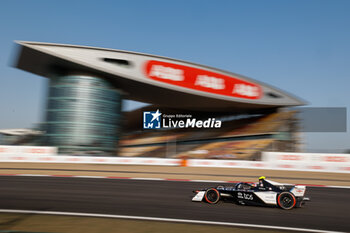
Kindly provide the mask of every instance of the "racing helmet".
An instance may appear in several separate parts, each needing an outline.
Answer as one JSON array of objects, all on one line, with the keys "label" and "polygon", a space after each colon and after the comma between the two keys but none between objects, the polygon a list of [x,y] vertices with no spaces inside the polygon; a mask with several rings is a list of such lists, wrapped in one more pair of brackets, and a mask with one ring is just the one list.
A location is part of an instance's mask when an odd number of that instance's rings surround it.
[{"label": "racing helmet", "polygon": [[264,178],[266,177],[262,176],[260,177],[259,178],[259,182],[258,183],[259,187],[264,187],[264,183],[262,182],[266,179]]}]

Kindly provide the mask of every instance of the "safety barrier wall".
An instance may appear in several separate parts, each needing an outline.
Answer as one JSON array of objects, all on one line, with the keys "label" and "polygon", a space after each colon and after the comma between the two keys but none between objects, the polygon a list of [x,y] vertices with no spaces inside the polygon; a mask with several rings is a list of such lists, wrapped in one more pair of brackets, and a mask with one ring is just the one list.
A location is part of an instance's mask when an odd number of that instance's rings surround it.
[{"label": "safety barrier wall", "polygon": [[57,148],[55,147],[34,146],[1,146],[0,144],[0,157],[4,155],[30,155],[34,156],[39,155],[56,155],[57,153]]},{"label": "safety barrier wall", "polygon": [[109,164],[132,165],[149,165],[172,166],[180,166],[182,161],[179,159],[171,159],[140,157],[135,158],[115,157],[109,157],[87,156],[74,156],[62,155],[50,156],[40,155],[36,156],[28,155],[0,155],[0,162],[31,162],[38,163],[36,162],[50,163],[70,163],[93,164]]},{"label": "safety barrier wall", "polygon": [[301,153],[279,152],[264,152],[262,155],[262,161],[266,162],[271,166],[277,169],[301,170],[322,171],[350,172],[350,154],[344,154],[322,153]]},{"label": "safety barrier wall", "polygon": [[111,157],[89,156],[80,156],[58,155],[56,148],[48,147],[22,147],[0,146],[0,162],[32,162],[55,163],[71,163],[94,164],[109,164],[132,165],[149,165],[172,166],[207,167],[236,168],[258,169],[279,170],[311,171],[320,172],[327,172],[350,173],[350,155],[346,154],[332,154],[310,153],[297,153],[275,152],[263,152],[262,161],[228,160],[202,159],[193,159],[185,160],[181,159],[138,157]]}]

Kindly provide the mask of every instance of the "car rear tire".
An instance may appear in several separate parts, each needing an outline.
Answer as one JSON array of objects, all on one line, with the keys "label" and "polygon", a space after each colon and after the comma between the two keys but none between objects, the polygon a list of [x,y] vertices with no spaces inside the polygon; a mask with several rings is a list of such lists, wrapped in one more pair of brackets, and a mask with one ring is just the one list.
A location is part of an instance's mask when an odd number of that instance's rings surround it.
[{"label": "car rear tire", "polygon": [[289,192],[283,192],[278,195],[278,206],[283,209],[288,210],[293,208],[296,204],[296,200],[293,194]]},{"label": "car rear tire", "polygon": [[216,204],[220,199],[220,195],[218,191],[216,189],[212,188],[206,191],[204,196],[206,201],[211,204]]}]

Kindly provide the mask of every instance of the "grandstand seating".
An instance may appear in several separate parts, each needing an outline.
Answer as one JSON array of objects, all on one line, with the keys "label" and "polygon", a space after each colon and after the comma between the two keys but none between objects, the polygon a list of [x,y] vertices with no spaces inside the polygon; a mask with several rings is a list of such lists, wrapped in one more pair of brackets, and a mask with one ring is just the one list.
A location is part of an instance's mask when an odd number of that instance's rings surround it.
[{"label": "grandstand seating", "polygon": [[274,141],[272,139],[259,139],[255,140],[233,141],[211,143],[198,147],[193,150],[183,153],[177,155],[176,157],[181,158],[207,158],[224,159],[222,158],[229,159],[249,159],[257,152],[265,148]]},{"label": "grandstand seating", "polygon": [[161,147],[162,146],[140,146],[138,147],[121,147],[118,154],[119,156],[128,157],[141,157],[146,153],[150,151],[155,150]]},{"label": "grandstand seating", "polygon": [[280,126],[288,119],[296,113],[292,111],[288,111],[290,112],[280,112],[274,113],[261,117],[253,123],[244,125],[243,127],[229,131],[226,133],[221,136],[223,137],[231,136],[246,135],[251,135],[265,133],[277,131]]},{"label": "grandstand seating", "polygon": [[[185,129],[176,129],[134,133],[124,137],[120,142],[120,147],[119,156],[134,156],[157,157],[195,158],[238,159],[259,159],[257,154],[272,144],[276,140],[272,137],[266,137],[266,134],[273,134],[279,132],[292,116],[296,113],[292,111],[282,111],[268,114],[261,116],[227,122],[225,122],[225,126],[220,129],[203,130]],[[246,139],[241,137],[254,136]]]},{"label": "grandstand seating", "polygon": [[127,138],[123,139],[120,143],[121,146],[126,146],[137,145],[150,144],[163,143],[169,141],[173,141],[177,139],[178,138],[180,138],[184,135],[182,134],[175,134],[163,135],[160,134],[156,135],[139,135],[139,137],[135,137],[135,135],[133,135],[133,138]]}]

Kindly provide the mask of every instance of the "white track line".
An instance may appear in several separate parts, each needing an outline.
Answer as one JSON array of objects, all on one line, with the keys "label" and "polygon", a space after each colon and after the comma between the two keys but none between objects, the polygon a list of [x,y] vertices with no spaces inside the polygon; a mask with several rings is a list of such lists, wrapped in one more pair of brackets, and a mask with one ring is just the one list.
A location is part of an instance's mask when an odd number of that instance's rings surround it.
[{"label": "white track line", "polygon": [[165,218],[151,217],[138,216],[118,215],[105,214],[85,213],[66,212],[52,211],[45,211],[23,210],[0,209],[0,212],[5,213],[11,213],[32,214],[55,215],[75,216],[86,217],[112,218],[125,219],[141,220],[170,222],[183,223],[198,224],[215,225],[237,227],[241,227],[258,228],[280,230],[298,231],[305,232],[310,232],[333,233],[343,233],[338,231],[331,231],[315,229],[300,228],[288,227],[277,226],[267,225],[251,224],[237,223],[224,222],[208,221],[195,220],[181,219]]},{"label": "white track line", "polygon": [[226,183],[229,181],[225,181],[213,180],[188,180],[191,182],[195,182],[210,183]]},{"label": "white track line", "polygon": [[48,177],[52,175],[38,174],[17,174],[17,176],[31,176],[44,177]]},{"label": "white track line", "polygon": [[161,178],[130,178],[128,179],[137,180],[144,180],[149,181],[147,180],[152,181],[161,181],[165,179]]},{"label": "white track line", "polygon": [[350,189],[350,186],[326,186],[324,187],[333,188],[339,188]]},{"label": "white track line", "polygon": [[78,175],[73,177],[80,178],[96,178],[98,179],[103,178],[107,178],[103,176],[80,176]]},{"label": "white track line", "polygon": [[[209,180],[201,180],[179,179],[175,179],[159,178],[155,178],[129,177],[125,177],[103,176],[90,176],[68,175],[52,175],[30,174],[1,174],[0,172],[0,176],[23,176],[32,177],[30,176],[37,177],[52,177],[73,178],[85,178],[112,179],[118,179],[122,180],[129,179],[135,180],[154,181],[161,181],[182,182],[190,182],[209,183],[237,183],[241,181],[231,181]],[[333,186],[323,185],[301,184],[295,184],[298,185],[304,185],[308,187],[327,188],[335,188],[346,189],[350,189],[350,186]]]}]

